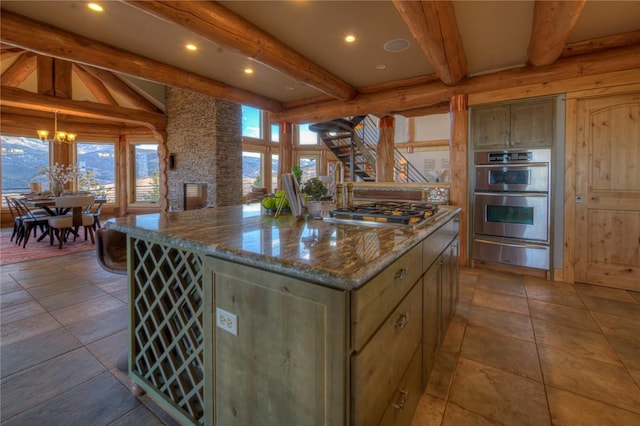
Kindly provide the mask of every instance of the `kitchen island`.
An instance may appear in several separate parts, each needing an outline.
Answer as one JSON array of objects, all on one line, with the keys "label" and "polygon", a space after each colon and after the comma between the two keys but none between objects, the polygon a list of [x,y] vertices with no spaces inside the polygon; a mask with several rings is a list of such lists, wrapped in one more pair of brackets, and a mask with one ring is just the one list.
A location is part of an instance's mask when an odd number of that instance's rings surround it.
[{"label": "kitchen island", "polygon": [[337,223],[312,219],[296,219],[290,215],[269,216],[257,205],[239,206],[142,215],[108,220],[106,227],[128,234],[128,263],[130,314],[129,375],[161,406],[183,424],[240,425],[332,425],[409,424],[432,367],[434,354],[453,314],[457,293],[457,208],[443,206],[428,224],[417,226],[374,226]]}]

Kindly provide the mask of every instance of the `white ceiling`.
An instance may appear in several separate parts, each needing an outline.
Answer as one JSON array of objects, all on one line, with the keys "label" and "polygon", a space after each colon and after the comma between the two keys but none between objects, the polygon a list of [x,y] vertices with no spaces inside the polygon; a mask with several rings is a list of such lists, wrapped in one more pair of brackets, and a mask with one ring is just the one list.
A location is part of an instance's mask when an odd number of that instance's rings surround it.
[{"label": "white ceiling", "polygon": [[[432,75],[434,70],[417,44],[391,1],[222,1],[223,5],[244,17],[298,52],[356,88],[420,76]],[[89,11],[85,1],[3,1],[2,8],[101,42],[282,102],[287,102],[322,96],[321,92],[268,67],[202,38],[186,29],[162,20],[122,2],[116,1],[100,2],[106,10],[100,14]],[[525,65],[534,9],[534,1],[479,1],[454,1],[454,9],[468,64],[469,75],[475,75]],[[570,43],[640,29],[640,1],[606,1],[588,0],[570,37]],[[400,53],[388,53],[382,46],[393,39],[406,39],[412,42],[410,48]],[[358,38],[353,45],[344,44],[343,38],[350,32]],[[195,53],[189,53],[183,47],[188,42],[197,44],[200,49]],[[248,77],[242,71],[250,63],[256,72]],[[380,64],[387,66],[383,71],[375,68]],[[147,85],[146,91],[154,92],[153,87]]]}]

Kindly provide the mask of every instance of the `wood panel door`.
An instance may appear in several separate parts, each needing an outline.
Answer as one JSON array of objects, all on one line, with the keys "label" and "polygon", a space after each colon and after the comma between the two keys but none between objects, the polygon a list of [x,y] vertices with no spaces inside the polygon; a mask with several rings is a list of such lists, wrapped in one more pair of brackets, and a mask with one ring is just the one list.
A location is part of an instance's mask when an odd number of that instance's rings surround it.
[{"label": "wood panel door", "polygon": [[640,92],[620,95],[579,100],[576,105],[575,184],[575,281],[636,290],[640,290]]}]

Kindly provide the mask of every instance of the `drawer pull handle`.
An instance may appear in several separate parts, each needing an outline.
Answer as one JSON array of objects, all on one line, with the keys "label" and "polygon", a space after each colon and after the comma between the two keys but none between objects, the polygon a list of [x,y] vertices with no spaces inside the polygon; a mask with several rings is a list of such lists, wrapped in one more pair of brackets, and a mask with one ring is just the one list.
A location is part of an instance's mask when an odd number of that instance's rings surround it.
[{"label": "drawer pull handle", "polygon": [[394,277],[396,281],[400,281],[404,279],[408,274],[408,272],[407,268],[402,268],[396,272],[395,277]]},{"label": "drawer pull handle", "polygon": [[408,323],[409,319],[409,316],[405,314],[401,314],[398,318],[394,324],[395,328],[404,329]]},{"label": "drawer pull handle", "polygon": [[395,402],[392,402],[392,407],[401,412],[404,408],[408,397],[408,391],[404,390],[398,390],[397,394],[399,395]]}]

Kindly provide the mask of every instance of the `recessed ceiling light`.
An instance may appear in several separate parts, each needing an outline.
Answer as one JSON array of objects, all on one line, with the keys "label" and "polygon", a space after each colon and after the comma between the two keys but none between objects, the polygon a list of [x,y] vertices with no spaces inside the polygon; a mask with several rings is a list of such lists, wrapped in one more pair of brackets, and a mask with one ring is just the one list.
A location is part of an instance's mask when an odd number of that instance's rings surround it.
[{"label": "recessed ceiling light", "polygon": [[349,43],[353,43],[355,40],[355,36],[353,35],[347,35],[344,40],[345,40],[345,42]]},{"label": "recessed ceiling light", "polygon": [[374,67],[378,70],[382,70],[386,69],[386,64],[378,64]]},{"label": "recessed ceiling light", "polygon": [[403,39],[395,39],[389,41],[384,44],[384,49],[389,52],[393,52],[394,53],[403,51],[409,48],[410,44],[409,40]]},{"label": "recessed ceiling light", "polygon": [[88,3],[88,8],[96,12],[101,12],[104,10],[102,6],[96,3]]},{"label": "recessed ceiling light", "polygon": [[285,90],[290,91],[292,91],[296,89],[292,86],[285,86]]},{"label": "recessed ceiling light", "polygon": [[248,67],[244,69],[244,73],[247,74],[253,74],[254,72],[254,70],[252,68]]},{"label": "recessed ceiling light", "polygon": [[185,45],[185,48],[190,51],[196,51],[198,49],[196,45],[190,43]]}]

